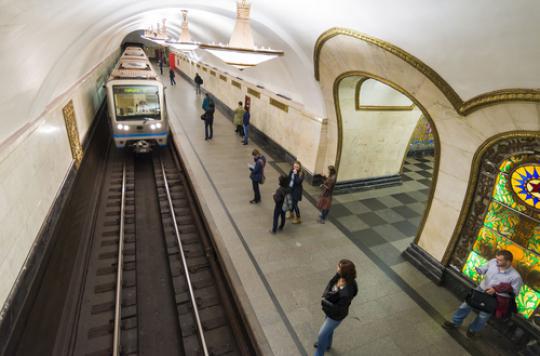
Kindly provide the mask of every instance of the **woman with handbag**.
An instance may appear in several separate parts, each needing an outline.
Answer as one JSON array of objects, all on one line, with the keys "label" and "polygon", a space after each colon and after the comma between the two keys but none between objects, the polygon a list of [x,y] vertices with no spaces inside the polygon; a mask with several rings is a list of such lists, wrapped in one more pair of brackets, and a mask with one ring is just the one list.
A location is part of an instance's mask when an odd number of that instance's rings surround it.
[{"label": "woman with handbag", "polygon": [[324,182],[321,186],[321,194],[317,203],[317,207],[320,211],[320,215],[318,221],[319,223],[324,224],[328,215],[332,202],[333,189],[334,189],[336,182],[336,170],[334,166],[330,165],[328,168],[329,174],[327,178],[326,176]]},{"label": "woman with handbag", "polygon": [[332,344],[334,331],[345,318],[348,314],[350,305],[353,298],[357,295],[358,289],[356,282],[356,272],[354,263],[346,259],[341,259],[337,266],[337,272],[334,276],[328,283],[323,293],[321,303],[325,318],[324,322],[319,332],[318,341],[313,345],[316,349],[315,356],[321,356],[331,348]]}]

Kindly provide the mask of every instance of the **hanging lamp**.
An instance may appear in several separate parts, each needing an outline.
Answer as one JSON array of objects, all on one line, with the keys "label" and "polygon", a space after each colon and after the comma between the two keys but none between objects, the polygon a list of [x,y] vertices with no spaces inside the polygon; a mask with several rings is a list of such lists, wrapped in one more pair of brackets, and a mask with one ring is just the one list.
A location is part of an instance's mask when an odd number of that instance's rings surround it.
[{"label": "hanging lamp", "polygon": [[207,51],[220,59],[227,64],[237,67],[241,70],[252,67],[267,61],[284,55],[284,51],[268,49],[257,48],[254,43],[250,23],[250,11],[251,5],[248,0],[239,0],[237,3],[237,14],[235,26],[228,45],[200,44],[199,47]]},{"label": "hanging lamp", "polygon": [[191,40],[191,37],[189,31],[189,27],[187,15],[188,11],[186,10],[182,10],[182,18],[181,33],[178,41],[168,40],[167,43],[168,44],[175,49],[185,52],[189,52],[194,50],[198,48],[199,44]]}]

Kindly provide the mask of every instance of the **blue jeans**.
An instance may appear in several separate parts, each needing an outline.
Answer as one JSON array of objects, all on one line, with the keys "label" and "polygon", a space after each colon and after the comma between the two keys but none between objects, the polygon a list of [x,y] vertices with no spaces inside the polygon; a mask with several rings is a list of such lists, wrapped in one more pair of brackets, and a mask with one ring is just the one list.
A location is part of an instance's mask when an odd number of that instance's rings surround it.
[{"label": "blue jeans", "polygon": [[252,180],[252,185],[254,193],[254,199],[252,199],[256,202],[260,202],[261,198],[259,186],[259,182],[257,182]]},{"label": "blue jeans", "polygon": [[327,217],[329,212],[329,209],[322,209],[320,215],[320,219],[324,221]]},{"label": "blue jeans", "polygon": [[314,356],[323,356],[326,349],[331,347],[332,343],[334,330],[340,325],[341,321],[337,321],[330,318],[326,316],[323,324],[320,329],[317,342],[318,346],[315,352]]},{"label": "blue jeans", "polygon": [[[452,318],[452,323],[457,326],[460,326],[463,322],[463,321],[469,314],[472,310],[472,307],[465,302],[460,305],[460,306],[455,312]],[[484,328],[487,322],[490,318],[492,314],[480,311],[478,315],[472,323],[470,324],[469,329],[472,332],[478,332]]]},{"label": "blue jeans", "polygon": [[273,219],[272,232],[276,233],[278,226],[278,219],[281,218],[281,222],[278,229],[282,230],[285,224],[285,220],[286,220],[285,216],[286,214],[284,210],[283,212],[282,206],[275,204]]},{"label": "blue jeans", "polygon": [[243,142],[247,144],[248,143],[248,139],[249,125],[243,125],[243,131],[244,133]]}]

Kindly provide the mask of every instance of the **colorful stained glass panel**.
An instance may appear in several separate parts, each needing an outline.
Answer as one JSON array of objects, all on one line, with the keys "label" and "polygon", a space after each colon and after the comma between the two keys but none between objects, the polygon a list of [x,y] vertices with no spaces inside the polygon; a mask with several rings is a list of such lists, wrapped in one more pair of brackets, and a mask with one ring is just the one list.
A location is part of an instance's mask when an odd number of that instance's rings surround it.
[{"label": "colorful stained glass panel", "polygon": [[540,303],[540,292],[535,291],[528,286],[527,285],[523,285],[520,292],[516,298],[516,302],[519,315],[520,314],[527,319],[532,315],[537,308]]},{"label": "colorful stained glass panel", "polygon": [[498,237],[496,233],[492,230],[486,227],[482,227],[479,232],[475,243],[473,246],[473,251],[487,259],[490,259],[494,257],[497,250],[498,241],[497,237]]},{"label": "colorful stained glass panel", "polygon": [[523,203],[536,209],[540,209],[540,165],[534,164],[528,164],[519,167],[512,172],[511,179],[512,189]]},{"label": "colorful stained glass panel", "polygon": [[473,251],[470,253],[468,258],[463,268],[462,273],[468,277],[476,283],[478,283],[482,280],[482,276],[476,271],[476,267],[480,267],[486,264],[488,260]]},{"label": "colorful stained glass panel", "polygon": [[529,239],[527,248],[540,254],[540,225],[537,225],[534,229],[531,238]]},{"label": "colorful stained glass panel", "polygon": [[498,175],[493,192],[493,199],[521,212],[525,211],[526,209],[524,206],[515,202],[513,195],[509,188],[509,184],[507,176],[502,173]]},{"label": "colorful stained glass panel", "polygon": [[512,236],[515,232],[515,230],[521,220],[518,214],[496,202],[492,202],[489,206],[484,222],[484,225],[504,236]]}]

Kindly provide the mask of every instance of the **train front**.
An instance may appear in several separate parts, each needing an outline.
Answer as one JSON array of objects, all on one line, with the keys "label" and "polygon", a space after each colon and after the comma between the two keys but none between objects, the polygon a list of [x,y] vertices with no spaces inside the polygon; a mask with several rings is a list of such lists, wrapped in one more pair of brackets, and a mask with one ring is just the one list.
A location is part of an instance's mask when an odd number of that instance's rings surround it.
[{"label": "train front", "polygon": [[116,80],[109,83],[109,98],[112,99],[109,107],[113,109],[110,113],[113,136],[116,146],[120,148],[128,147],[139,153],[150,152],[154,146],[166,146],[168,137],[168,126],[166,118],[166,111],[164,106],[163,89],[163,84],[159,81],[151,81],[145,80],[140,83],[133,83],[133,80],[126,81]]}]

